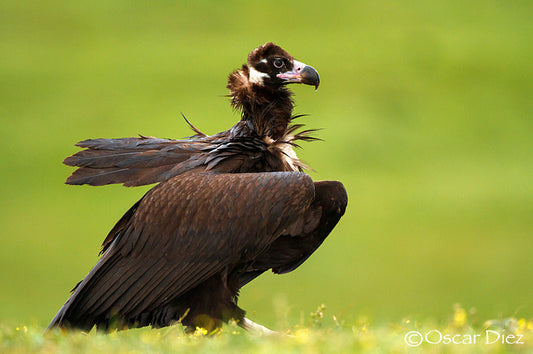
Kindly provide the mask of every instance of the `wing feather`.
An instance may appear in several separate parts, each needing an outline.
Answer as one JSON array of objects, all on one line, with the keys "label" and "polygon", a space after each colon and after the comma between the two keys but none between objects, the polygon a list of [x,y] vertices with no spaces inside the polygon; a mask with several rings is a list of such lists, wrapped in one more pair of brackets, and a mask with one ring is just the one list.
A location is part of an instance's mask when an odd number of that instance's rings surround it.
[{"label": "wing feather", "polygon": [[202,164],[206,154],[201,152],[211,143],[199,139],[189,140],[181,140],[161,139],[141,136],[137,138],[103,139],[91,139],[80,142],[75,145],[87,149],[78,152],[64,160],[64,164],[79,168],[67,179],[66,184],[81,185],[79,184],[100,185],[122,183],[127,186],[135,186],[155,183],[166,180],[184,171],[192,169]]},{"label": "wing feather", "polygon": [[120,314],[126,320],[134,318],[168,303],[222,270],[236,266],[241,262],[247,262],[263,252],[307,210],[314,197],[314,187],[309,175],[297,172],[234,174],[198,174],[175,177],[153,188],[118,222],[104,242],[105,252],[97,264],[75,290],[71,297],[52,323],[84,321],[81,317],[108,318],[114,314]]}]

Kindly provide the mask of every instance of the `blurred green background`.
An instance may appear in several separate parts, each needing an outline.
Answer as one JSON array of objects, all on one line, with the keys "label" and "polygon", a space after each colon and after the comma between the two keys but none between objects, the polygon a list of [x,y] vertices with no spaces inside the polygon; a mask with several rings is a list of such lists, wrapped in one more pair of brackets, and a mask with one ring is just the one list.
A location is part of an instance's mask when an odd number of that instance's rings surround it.
[{"label": "blurred green background", "polygon": [[297,104],[295,113],[309,113],[302,121],[312,128],[324,128],[318,135],[326,141],[305,144],[298,156],[315,169],[310,174],[315,179],[340,179],[348,189],[349,203],[346,215],[321,248],[299,269],[285,276],[265,275],[243,289],[240,302],[254,320],[273,326],[293,325],[323,302],[328,306],[328,313],[349,324],[363,317],[383,323],[407,317],[446,320],[454,303],[476,308],[480,318],[533,317],[533,26],[531,1],[268,1],[168,1],[3,1],[0,7],[0,117],[2,125],[0,171],[0,321],[47,324],[66,299],[71,288],[94,266],[102,240],[117,220],[148,188],[67,186],[62,183],[73,170],[61,164],[62,159],[78,150],[72,144],[87,138],[135,136],[141,134],[174,139],[192,134],[179,115],[181,111],[200,129],[210,134],[229,128],[238,119],[225,96],[227,74],[245,62],[248,52],[262,43],[273,40],[298,59],[318,69],[322,85],[316,94],[311,87],[293,86]]}]

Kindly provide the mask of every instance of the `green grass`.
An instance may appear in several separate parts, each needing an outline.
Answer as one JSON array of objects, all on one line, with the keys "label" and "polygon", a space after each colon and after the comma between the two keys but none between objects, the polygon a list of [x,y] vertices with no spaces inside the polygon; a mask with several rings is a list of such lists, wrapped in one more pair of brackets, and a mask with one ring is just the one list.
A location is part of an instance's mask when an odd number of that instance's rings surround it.
[{"label": "green grass", "polygon": [[[105,352],[127,353],[170,352],[233,353],[237,352],[254,353],[351,353],[355,352],[384,353],[425,352],[481,352],[523,352],[533,349],[533,321],[511,318],[479,324],[475,314],[457,306],[447,322],[441,323],[430,321],[420,322],[405,318],[402,322],[377,325],[370,322],[365,318],[360,318],[352,325],[340,324],[336,319],[325,321],[327,310],[322,306],[315,312],[311,313],[303,319],[303,323],[284,330],[280,336],[264,336],[254,333],[247,333],[233,323],[223,327],[219,332],[210,335],[200,328],[192,335],[185,334],[182,327],[178,325],[157,330],[147,328],[101,334],[93,330],[89,333],[55,331],[43,334],[43,328],[38,326],[0,327],[0,349],[14,353],[33,352],[71,352],[82,353]],[[428,338],[422,340],[419,334]]]},{"label": "green grass", "polygon": [[345,184],[350,199],[346,215],[320,249],[296,271],[282,276],[265,274],[241,290],[240,304],[256,322],[281,329],[300,323],[300,317],[321,302],[347,326],[337,334],[357,342],[350,329],[366,316],[376,332],[407,317],[446,323],[452,303],[476,308],[480,318],[533,318],[533,236],[533,41],[533,1],[522,1],[328,1],[255,2],[245,1],[181,1],[153,3],[99,0],[90,3],[53,0],[37,2],[3,1],[0,7],[0,152],[0,322],[5,323],[36,323],[30,330],[36,333],[49,322],[75,284],[95,265],[100,244],[115,222],[148,189],[114,186],[98,188],[65,186],[63,182],[72,170],[60,162],[77,150],[72,144],[86,138],[133,136],[137,134],[175,138],[191,135],[179,112],[209,134],[229,128],[238,119],[224,96],[227,74],[244,62],[249,51],[267,41],[277,42],[298,59],[317,68],[321,76],[321,86],[316,93],[309,87],[294,87],[297,113],[310,114],[300,120],[311,128],[323,128],[318,135],[326,141],[307,144],[297,154],[316,171],[309,172],[314,179],[338,179]]}]

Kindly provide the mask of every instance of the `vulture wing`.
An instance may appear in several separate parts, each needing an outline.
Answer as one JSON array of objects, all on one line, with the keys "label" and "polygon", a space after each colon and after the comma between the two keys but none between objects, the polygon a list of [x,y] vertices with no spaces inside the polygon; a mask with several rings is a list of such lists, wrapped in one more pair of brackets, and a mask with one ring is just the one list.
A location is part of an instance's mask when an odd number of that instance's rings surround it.
[{"label": "vulture wing", "polygon": [[282,235],[272,242],[268,250],[257,257],[252,264],[247,265],[239,276],[240,285],[243,286],[264,272],[271,269],[274,273],[279,274],[287,273],[295,269],[307,260],[314,251],[318,248],[333,229],[344,213],[347,205],[347,196],[344,186],[338,181],[320,181],[314,183],[315,196],[311,204],[297,221]]},{"label": "vulture wing", "polygon": [[122,183],[126,186],[136,186],[150,184],[164,181],[181,173],[192,170],[205,162],[207,155],[202,153],[203,149],[208,147],[210,143],[202,139],[180,140],[162,139],[142,136],[138,138],[101,139],[91,139],[79,142],[76,145],[85,149],[65,159],[64,164],[71,166],[80,167],[67,179],[66,183],[75,185],[88,184],[96,186],[117,183]]},{"label": "vulture wing", "polygon": [[231,271],[232,267],[250,263],[267,250],[273,242],[301,219],[313,202],[315,190],[311,179],[307,174],[296,172],[277,172],[271,173],[236,174],[198,174],[175,177],[154,187],[123,216],[104,241],[104,255],[81,283],[75,289],[69,299],[49,325],[67,325],[90,329],[93,324],[104,323],[117,313],[123,320],[135,318],[155,309],[163,307],[171,301],[219,272]]}]

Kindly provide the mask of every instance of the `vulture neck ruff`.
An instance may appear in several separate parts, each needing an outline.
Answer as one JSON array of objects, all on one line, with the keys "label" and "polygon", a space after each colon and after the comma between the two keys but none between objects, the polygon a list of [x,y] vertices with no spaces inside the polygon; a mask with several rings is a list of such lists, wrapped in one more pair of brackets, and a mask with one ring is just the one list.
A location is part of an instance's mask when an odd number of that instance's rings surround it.
[{"label": "vulture neck ruff", "polygon": [[292,119],[293,101],[291,97],[292,93],[283,85],[264,85],[264,79],[269,76],[246,65],[230,74],[227,87],[230,91],[231,102],[234,109],[241,111],[241,120],[246,122],[250,125],[257,135],[264,138],[268,137],[275,141],[279,140],[283,138]]}]

